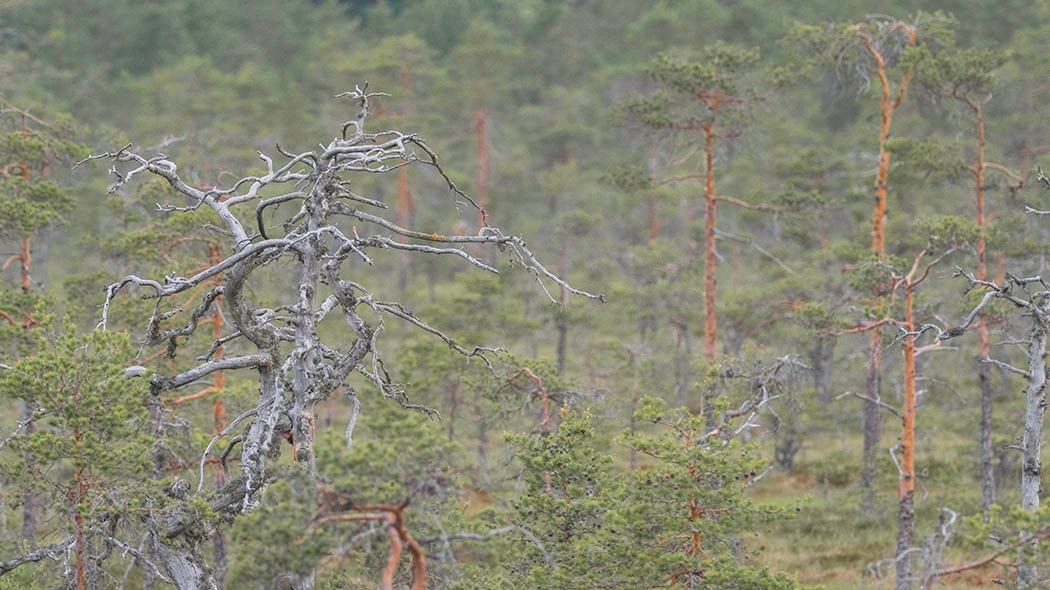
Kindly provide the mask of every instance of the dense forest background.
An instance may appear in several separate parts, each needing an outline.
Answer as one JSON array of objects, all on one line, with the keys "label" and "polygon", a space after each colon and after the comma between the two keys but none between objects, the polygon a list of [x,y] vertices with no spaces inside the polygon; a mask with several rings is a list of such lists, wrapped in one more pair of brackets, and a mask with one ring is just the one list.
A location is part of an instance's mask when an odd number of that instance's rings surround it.
[{"label": "dense forest background", "polygon": [[[573,0],[227,1],[15,0],[0,4],[0,203],[4,285],[0,303],[0,588],[524,588],[1048,587],[1050,515],[1039,503],[1047,300],[1047,193],[1050,4],[1030,0],[887,2],[712,0]],[[239,251],[208,207],[194,208],[168,181],[146,171],[129,180],[124,150],[174,163],[185,184],[206,192],[267,172],[265,160],[329,146],[356,115],[363,92],[373,92],[366,128],[419,134],[441,163],[346,175],[352,194],[387,207],[374,209],[415,237],[349,218],[339,223],[348,236],[372,232],[389,241],[347,263],[343,275],[394,306],[365,309],[382,328],[382,367],[350,376],[311,410],[308,430],[269,450],[267,481],[231,508],[220,501],[240,472],[242,439],[261,400],[258,372],[228,368],[176,386],[162,381],[207,359],[251,353],[207,281],[163,301],[161,317],[144,288],[105,289],[130,274],[175,284]],[[558,283],[510,247],[467,244],[450,256],[396,248],[447,236],[492,235],[486,225],[520,237]],[[259,271],[249,295],[284,314],[282,295],[297,296],[297,263],[279,260]],[[254,241],[294,232],[295,205],[245,213]],[[345,324],[318,322],[316,331],[331,342],[354,342]],[[503,349],[472,357],[475,345]]]}]

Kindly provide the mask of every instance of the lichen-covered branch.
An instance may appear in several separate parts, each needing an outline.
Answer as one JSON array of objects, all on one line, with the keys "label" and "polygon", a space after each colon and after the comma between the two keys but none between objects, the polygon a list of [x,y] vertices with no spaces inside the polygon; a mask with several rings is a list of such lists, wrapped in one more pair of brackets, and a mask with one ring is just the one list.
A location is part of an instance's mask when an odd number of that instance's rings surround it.
[{"label": "lichen-covered branch", "polygon": [[[436,169],[457,197],[474,204],[446,175],[434,151],[416,134],[393,130],[366,132],[370,99],[378,95],[363,86],[338,96],[358,104],[358,115],[346,123],[337,137],[315,149],[293,152],[277,145],[275,154],[258,153],[266,171],[244,175],[225,187],[196,188],[184,181],[173,157],[138,152],[132,144],[81,161],[110,160],[115,180],[108,191],[126,191],[138,177],[153,176],[163,179],[173,190],[176,202],[159,203],[157,208],[168,216],[210,210],[217,217],[218,255],[206,267],[161,278],[127,275],[106,288],[99,327],[106,329],[112,307],[132,286],[141,288],[141,297],[154,301],[154,310],[144,324],[146,346],[166,346],[170,357],[196,333],[202,319],[221,305],[228,334],[209,334],[210,348],[193,354],[199,364],[170,375],[159,371],[150,376],[153,394],[180,389],[216,372],[254,370],[258,384],[258,405],[231,421],[203,450],[196,492],[204,493],[203,468],[219,439],[231,435],[241,446],[240,473],[209,501],[215,511],[228,517],[251,507],[254,495],[270,481],[266,462],[280,453],[285,440],[290,441],[294,460],[313,466],[314,408],[338,390],[353,391],[348,380],[358,374],[406,407],[434,411],[422,405],[409,403],[405,391],[390,378],[377,345],[385,316],[393,316],[440,339],[459,354],[483,358],[497,349],[460,345],[451,336],[401,305],[374,294],[362,284],[358,265],[353,280],[346,274],[349,260],[360,259],[369,264],[384,251],[395,250],[414,255],[452,255],[481,270],[497,273],[497,263],[482,254],[488,246],[495,257],[506,254],[532,274],[551,300],[548,284],[588,299],[602,300],[602,296],[577,289],[545,267],[520,238],[485,224],[475,235],[451,236],[408,228],[381,215],[384,204],[351,191],[350,182],[360,174],[381,174],[420,164]],[[263,306],[251,295],[264,286],[264,275],[256,271],[279,262],[292,282],[279,285],[278,301]],[[173,509],[154,537],[174,540],[192,530],[199,532],[199,516]],[[171,567],[207,572],[199,558],[171,546],[159,553],[170,577],[175,577]],[[172,296],[197,289],[207,289],[197,306],[185,312]],[[342,323],[340,340],[324,340],[321,323]],[[240,355],[213,359],[216,350],[235,339]],[[398,534],[410,554],[420,549],[410,537]],[[360,405],[352,393],[355,408],[347,434],[348,445]],[[142,375],[146,369],[132,366],[127,375]],[[277,208],[281,204],[293,206],[291,212]]]}]

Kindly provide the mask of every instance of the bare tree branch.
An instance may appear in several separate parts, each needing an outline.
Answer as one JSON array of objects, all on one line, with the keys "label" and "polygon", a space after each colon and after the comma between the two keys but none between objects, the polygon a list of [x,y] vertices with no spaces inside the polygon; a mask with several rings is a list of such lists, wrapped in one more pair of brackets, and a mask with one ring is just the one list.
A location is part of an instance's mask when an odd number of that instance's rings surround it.
[{"label": "bare tree branch", "polygon": [[62,541],[43,547],[6,561],[0,562],[0,576],[4,575],[26,563],[37,562],[47,558],[58,560],[66,550],[72,546],[76,539],[71,534]]},{"label": "bare tree branch", "polygon": [[1021,369],[1007,363],[990,358],[982,358],[979,362],[993,365],[1008,372],[1019,375],[1027,379],[1031,377],[1031,374],[1027,371]]},{"label": "bare tree branch", "polygon": [[833,398],[837,400],[847,396],[852,396],[865,401],[875,404],[892,413],[899,418],[903,418],[903,413],[895,407],[885,403],[880,400],[875,399],[856,392],[848,391]]},{"label": "bare tree branch", "polygon": [[450,541],[459,540],[486,541],[498,536],[516,532],[523,536],[539,550],[546,564],[552,569],[557,569],[557,565],[542,543],[532,532],[525,528],[517,525],[510,525],[503,527],[492,529],[484,533],[460,533],[446,534],[418,540],[423,545],[439,542],[446,543]]},{"label": "bare tree branch", "polygon": [[[356,194],[350,187],[361,174],[382,174],[421,164],[435,169],[458,199],[478,205],[457,187],[439,163],[437,155],[419,135],[396,130],[366,131],[370,98],[381,95],[362,86],[337,96],[354,101],[358,110],[334,138],[311,150],[289,151],[277,143],[274,153],[257,152],[263,168],[209,189],[197,188],[183,180],[176,162],[165,154],[126,145],[115,151],[89,156],[76,165],[101,159],[112,162],[110,192],[128,190],[139,176],[162,178],[182,201],[158,204],[158,210],[173,215],[209,208],[222,222],[211,228],[224,242],[219,261],[186,273],[157,278],[128,275],[107,287],[98,328],[107,328],[113,303],[131,286],[143,288],[141,297],[156,302],[145,326],[145,346],[166,346],[172,358],[178,345],[189,346],[200,322],[221,304],[228,333],[209,335],[207,350],[195,351],[197,364],[172,375],[159,370],[150,375],[153,394],[176,390],[220,371],[254,370],[259,383],[256,406],[236,417],[209,441],[199,460],[196,493],[204,493],[204,468],[220,440],[230,437],[219,461],[223,466],[235,445],[240,445],[240,472],[209,501],[215,511],[231,516],[252,506],[254,494],[269,482],[268,463],[290,441],[293,459],[312,466],[315,406],[343,387],[354,406],[347,425],[347,445],[351,444],[361,405],[347,381],[355,371],[406,408],[437,412],[409,401],[408,394],[389,376],[377,345],[385,317],[394,316],[418,330],[435,335],[457,353],[484,359],[499,349],[461,346],[451,337],[397,303],[373,294],[343,275],[344,264],[356,257],[370,264],[385,251],[396,250],[416,255],[452,255],[483,271],[497,273],[499,266],[478,252],[491,247],[494,257],[505,255],[532,274],[546,295],[556,303],[549,286],[589,299],[604,300],[603,296],[576,288],[544,266],[521,238],[485,224],[475,235],[451,236],[404,227],[380,215],[386,207],[382,202]],[[284,264],[286,279],[272,304],[267,308],[251,300],[264,275],[255,271],[277,263]],[[190,529],[202,517],[172,508],[174,513],[154,537],[172,540]],[[203,571],[196,557],[184,553],[162,560],[172,580],[170,565]],[[173,295],[199,290],[204,293],[196,306],[184,311]],[[284,203],[298,209],[268,228],[266,216]],[[319,330],[320,322],[343,321],[342,340],[327,341],[334,330]],[[237,339],[240,355],[214,359],[219,348]],[[419,551],[414,539],[404,531],[400,537],[409,552]],[[146,368],[129,368],[129,376],[144,374]]]}]

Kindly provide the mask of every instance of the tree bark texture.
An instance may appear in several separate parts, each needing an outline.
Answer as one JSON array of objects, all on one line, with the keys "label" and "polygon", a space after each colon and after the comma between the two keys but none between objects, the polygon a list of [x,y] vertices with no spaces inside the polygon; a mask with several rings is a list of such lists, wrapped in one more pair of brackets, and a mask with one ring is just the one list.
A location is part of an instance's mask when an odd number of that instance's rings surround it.
[{"label": "tree bark texture", "polygon": [[[996,500],[996,487],[994,469],[994,450],[992,446],[992,404],[993,390],[991,382],[991,368],[988,364],[978,361],[977,370],[981,396],[980,441],[980,455],[979,466],[981,474],[982,504],[982,511],[986,513]],[[985,359],[987,354],[980,357]],[[981,322],[985,323],[982,317]]]},{"label": "tree bark texture", "polygon": [[[992,400],[993,390],[991,384],[990,366],[979,361],[978,372],[981,400],[980,445],[980,467],[982,486],[982,510],[986,513],[995,502],[996,492],[993,463],[994,458],[991,441],[992,415]],[[977,130],[977,146],[976,163],[974,171],[976,188],[976,220],[978,231],[976,247],[977,259],[976,279],[987,280],[987,253],[985,233],[986,229],[985,198],[985,166],[984,153],[985,131],[982,111],[978,103],[967,101],[975,115]],[[989,358],[991,353],[989,328],[984,317],[979,317],[977,325],[980,359]]]},{"label": "tree bark texture", "polygon": [[[904,395],[902,417],[901,451],[899,489],[899,522],[896,561],[896,590],[909,590],[912,584],[911,561],[907,554],[911,549],[914,527],[915,452],[916,386],[916,367],[915,363],[916,349],[914,336],[909,335],[903,339]],[[914,332],[914,302],[910,275],[905,286],[905,322],[903,328],[908,332]]]},{"label": "tree bark texture", "polygon": [[897,542],[897,553],[895,590],[911,590],[912,582],[910,558],[903,553],[912,548],[912,536],[914,528],[914,497],[912,493],[907,496],[901,498],[899,506],[899,528]]},{"label": "tree bark texture", "polygon": [[831,402],[831,369],[836,341],[835,338],[819,337],[810,351],[810,357],[814,387],[816,391],[818,401],[823,404]]},{"label": "tree bark texture", "polygon": [[[714,137],[713,122],[708,121],[703,127],[705,138],[705,161],[706,165],[705,184],[705,242],[704,305],[705,322],[704,339],[704,354],[709,360],[716,356],[717,322],[715,306],[716,300],[717,272],[716,237],[716,216],[717,200],[715,192],[715,178],[713,165]],[[718,108],[716,102],[714,107],[709,107],[715,113]]]},{"label": "tree bark texture", "polygon": [[[861,509],[863,513],[870,515],[874,513],[874,484],[877,474],[877,461],[881,431],[881,409],[877,404],[866,400],[863,405],[863,425],[864,441],[861,470],[861,480],[862,488]],[[880,400],[880,354],[881,338],[877,332],[873,332],[869,337],[869,352],[865,385],[865,396],[872,400]]]},{"label": "tree bark texture", "polygon": [[[880,82],[880,110],[879,163],[874,185],[875,199],[872,215],[872,253],[879,256],[885,253],[885,226],[887,214],[887,191],[891,156],[886,146],[890,136],[893,116],[906,94],[912,70],[907,71],[898,85],[896,97],[891,99],[891,85],[887,72],[887,65],[884,57],[875,46],[870,35],[862,33],[861,36],[866,48],[876,64],[876,72]],[[876,471],[876,457],[879,441],[879,407],[867,401],[864,406],[864,450],[862,466],[862,484],[864,488],[862,499],[862,510],[870,511],[874,505],[874,490],[872,486]],[[873,333],[869,344],[868,373],[866,384],[866,395],[872,399],[880,399],[878,393],[880,363],[879,354],[880,341],[877,333]],[[916,31],[911,28],[907,44],[912,47],[916,41]]]},{"label": "tree bark texture", "polygon": [[[1021,509],[1032,512],[1040,507],[1041,477],[1042,472],[1040,449],[1046,398],[1046,350],[1047,328],[1044,322],[1050,313],[1050,303],[1040,303],[1038,316],[1034,317],[1028,344],[1028,384],[1026,390],[1026,401],[1025,424],[1022,445],[1023,458],[1021,480]],[[1021,587],[1031,587],[1037,580],[1037,572],[1034,565],[1022,565],[1018,570],[1018,582]]]}]

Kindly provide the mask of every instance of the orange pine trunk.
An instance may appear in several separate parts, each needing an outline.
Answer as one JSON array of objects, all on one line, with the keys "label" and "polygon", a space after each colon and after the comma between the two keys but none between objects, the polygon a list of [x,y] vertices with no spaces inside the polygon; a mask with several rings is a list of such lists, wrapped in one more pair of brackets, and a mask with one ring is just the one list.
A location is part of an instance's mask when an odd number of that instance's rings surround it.
[{"label": "orange pine trunk", "polygon": [[705,184],[705,211],[706,215],[705,236],[705,281],[704,306],[705,318],[704,341],[704,355],[710,359],[716,355],[717,322],[715,309],[717,277],[717,263],[715,239],[716,209],[717,199],[715,193],[715,181],[713,165],[714,133],[712,121],[704,124],[706,173]]},{"label": "orange pine trunk", "polygon": [[[886,146],[890,136],[893,114],[900,105],[907,91],[912,72],[908,69],[899,83],[896,97],[891,100],[891,87],[883,55],[876,49],[870,36],[861,35],[865,46],[875,62],[881,89],[880,100],[879,162],[875,183],[875,201],[872,214],[872,253],[876,255],[885,254],[885,226],[887,215],[887,194],[890,154]],[[865,445],[864,450],[865,464],[861,469],[865,472],[864,483],[868,486],[874,478],[874,454],[879,440],[879,409],[871,402],[867,402],[864,413]],[[878,385],[881,356],[879,338],[875,333],[870,340],[868,386],[873,389],[866,392],[871,399],[879,398]],[[916,29],[909,28],[908,47],[916,44]],[[865,504],[872,503],[866,499]],[[868,498],[873,496],[869,491]]]},{"label": "orange pine trunk", "polygon": [[[903,342],[904,372],[904,396],[902,424],[902,447],[901,465],[902,473],[899,486],[899,495],[902,499],[914,494],[915,478],[914,456],[915,450],[916,377],[915,356],[915,344],[913,336],[907,336]],[[905,322],[904,329],[910,332],[914,331],[913,295],[910,283],[906,286],[905,301]]]},{"label": "orange pine trunk", "polygon": [[[912,73],[910,68],[904,75],[898,87],[897,96],[891,101],[890,81],[888,77],[884,58],[873,45],[870,38],[865,37],[864,41],[867,49],[874,59],[881,87],[880,106],[881,121],[879,139],[879,164],[875,184],[875,203],[872,220],[872,249],[875,254],[885,253],[885,225],[887,213],[887,190],[890,161],[890,154],[886,147],[886,143],[889,139],[893,115],[906,94]],[[916,30],[910,29],[908,47],[914,46],[916,41]]]}]

